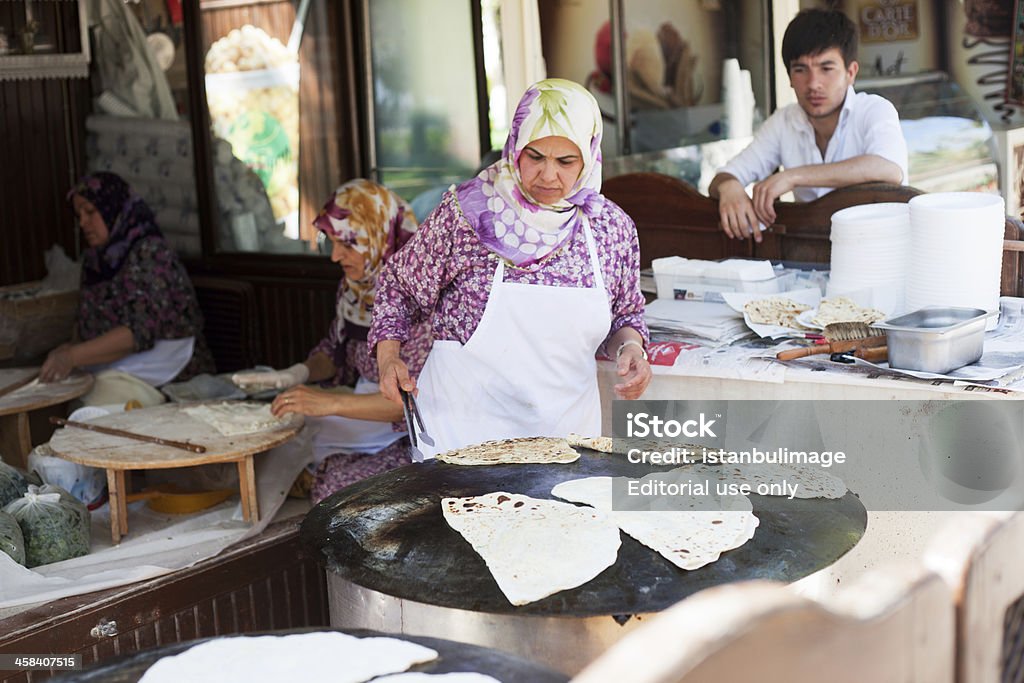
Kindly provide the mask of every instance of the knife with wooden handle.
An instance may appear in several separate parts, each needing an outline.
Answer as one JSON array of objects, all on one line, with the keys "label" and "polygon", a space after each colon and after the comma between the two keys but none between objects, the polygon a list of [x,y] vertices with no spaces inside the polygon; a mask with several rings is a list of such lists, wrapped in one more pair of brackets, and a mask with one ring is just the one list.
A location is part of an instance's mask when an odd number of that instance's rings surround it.
[{"label": "knife with wooden handle", "polygon": [[839,341],[777,352],[777,360],[791,360],[813,355],[853,352],[861,348],[868,348],[884,346],[886,342],[886,335],[879,335],[860,339]]}]

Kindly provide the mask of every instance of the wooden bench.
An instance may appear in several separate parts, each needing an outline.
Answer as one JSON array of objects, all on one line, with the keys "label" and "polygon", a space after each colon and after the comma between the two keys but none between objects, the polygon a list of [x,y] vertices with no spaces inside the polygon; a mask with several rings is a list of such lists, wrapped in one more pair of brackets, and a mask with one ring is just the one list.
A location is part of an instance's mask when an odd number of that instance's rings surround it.
[{"label": "wooden bench", "polygon": [[[803,263],[829,263],[831,251],[830,235],[832,214],[841,209],[862,204],[889,202],[906,202],[922,192],[912,187],[882,183],[867,183],[838,189],[814,201],[805,203],[775,202],[777,221],[764,233],[762,242],[728,239],[719,227],[718,202],[676,178],[652,172],[637,172],[614,177],[604,182],[603,193],[626,211],[636,223],[641,251],[641,268],[649,268],[653,259],[676,255],[696,259],[715,260],[732,257],[752,258]],[[1015,218],[1006,218],[1001,283],[1001,294],[1011,296],[1024,296],[1024,226]]]}]

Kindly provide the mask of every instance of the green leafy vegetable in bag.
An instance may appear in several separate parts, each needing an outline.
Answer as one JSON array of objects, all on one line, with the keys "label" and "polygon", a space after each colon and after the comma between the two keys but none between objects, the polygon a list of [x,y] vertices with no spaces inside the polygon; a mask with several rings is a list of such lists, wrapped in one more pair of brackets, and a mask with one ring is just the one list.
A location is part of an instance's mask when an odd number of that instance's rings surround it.
[{"label": "green leafy vegetable in bag", "polygon": [[4,511],[16,519],[24,536],[26,568],[61,561],[87,554],[90,549],[90,535],[89,514],[84,504],[59,487],[47,485],[40,487],[29,485],[28,490],[23,497],[8,504]]},{"label": "green leafy vegetable in bag", "polygon": [[26,561],[23,536],[18,522],[10,515],[4,512],[0,511],[0,552],[4,552],[19,564],[24,565]]},{"label": "green leafy vegetable in bag", "polygon": [[23,496],[27,492],[28,483],[24,474],[17,469],[1,461],[0,462],[0,509],[15,500]]}]

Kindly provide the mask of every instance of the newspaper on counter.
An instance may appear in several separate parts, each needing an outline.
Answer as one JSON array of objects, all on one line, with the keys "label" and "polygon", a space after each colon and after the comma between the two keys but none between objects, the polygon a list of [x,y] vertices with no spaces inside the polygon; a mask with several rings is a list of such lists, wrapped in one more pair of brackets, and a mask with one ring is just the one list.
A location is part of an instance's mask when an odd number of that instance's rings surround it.
[{"label": "newspaper on counter", "polygon": [[658,299],[648,304],[645,309],[645,319],[652,334],[663,333],[667,336],[676,335],[691,335],[714,342],[718,345],[731,343],[751,334],[743,320],[728,306],[724,304],[667,299]]}]

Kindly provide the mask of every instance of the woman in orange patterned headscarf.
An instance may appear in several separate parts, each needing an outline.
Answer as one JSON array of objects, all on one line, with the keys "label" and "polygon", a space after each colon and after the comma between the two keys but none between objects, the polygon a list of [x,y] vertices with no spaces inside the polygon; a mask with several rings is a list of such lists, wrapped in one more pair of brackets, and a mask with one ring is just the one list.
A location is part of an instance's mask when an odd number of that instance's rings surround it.
[{"label": "woman in orange patterned headscarf", "polygon": [[[287,389],[273,401],[272,410],[278,416],[299,412],[318,428],[313,443],[314,481],[311,494],[315,502],[346,485],[364,477],[410,462],[409,442],[405,435],[402,408],[383,398],[377,388],[379,373],[375,355],[368,352],[366,340],[377,290],[377,278],[384,263],[412,236],[418,225],[407,203],[390,190],[369,180],[355,179],[340,186],[326,203],[313,224],[331,244],[331,259],[345,270],[337,292],[336,315],[325,338],[311,351],[306,361],[276,372],[242,372],[232,377],[240,387]],[[418,373],[430,348],[429,329],[421,324],[408,347],[408,362]],[[354,383],[355,391],[339,391],[331,388]],[[321,388],[305,386],[306,382],[321,382]]]}]

